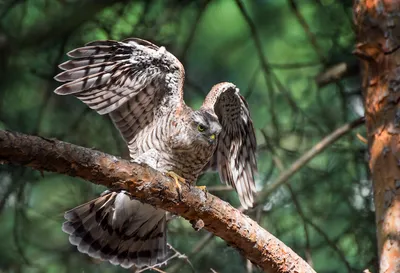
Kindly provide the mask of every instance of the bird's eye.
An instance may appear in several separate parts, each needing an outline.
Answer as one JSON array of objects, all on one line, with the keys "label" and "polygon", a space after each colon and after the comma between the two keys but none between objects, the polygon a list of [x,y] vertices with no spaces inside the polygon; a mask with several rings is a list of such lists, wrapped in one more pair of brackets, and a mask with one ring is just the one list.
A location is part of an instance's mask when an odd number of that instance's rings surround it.
[{"label": "bird's eye", "polygon": [[206,127],[200,124],[198,124],[197,128],[199,132],[201,132],[205,131],[206,128],[204,128]]}]

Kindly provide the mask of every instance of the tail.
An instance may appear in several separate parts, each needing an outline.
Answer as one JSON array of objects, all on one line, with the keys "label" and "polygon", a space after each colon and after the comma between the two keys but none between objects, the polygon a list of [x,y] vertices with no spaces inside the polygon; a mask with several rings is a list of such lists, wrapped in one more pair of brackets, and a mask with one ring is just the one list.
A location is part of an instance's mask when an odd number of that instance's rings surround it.
[{"label": "tail", "polygon": [[133,264],[139,267],[146,266],[150,266],[163,261],[167,255],[166,238],[166,213],[165,211],[133,199],[126,191],[119,192],[111,192],[80,206],[66,212],[64,217],[67,221],[63,225],[62,230],[69,234],[69,239],[70,243],[77,246],[79,251],[97,259],[106,260],[115,265],[120,265],[125,268],[130,268]]}]

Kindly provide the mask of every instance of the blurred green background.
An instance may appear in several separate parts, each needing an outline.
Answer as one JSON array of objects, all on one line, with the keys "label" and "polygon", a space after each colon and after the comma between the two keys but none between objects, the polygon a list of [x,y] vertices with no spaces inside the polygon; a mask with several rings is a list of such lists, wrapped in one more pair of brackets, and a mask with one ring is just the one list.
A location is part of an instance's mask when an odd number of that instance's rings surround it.
[{"label": "blurred green background", "polygon": [[[170,1],[86,0],[0,0],[0,128],[53,138],[96,149],[127,158],[127,151],[123,141],[107,116],[100,116],[73,97],[59,97],[52,92],[58,85],[52,78],[59,72],[57,65],[66,60],[66,52],[93,40],[139,37],[164,46],[181,60],[186,70],[185,101],[193,108],[199,107],[208,91],[217,82],[230,81],[236,84],[248,101],[257,132],[259,171],[257,186],[259,190],[274,182],[281,172],[333,130],[363,115],[362,110],[359,71],[356,58],[352,54],[355,38],[352,20],[352,1],[316,0],[253,0]],[[366,136],[363,126],[343,137],[301,169],[285,184],[273,192],[260,208],[247,211],[249,215],[310,263],[317,272],[361,272],[364,268],[376,269],[376,244],[371,187],[366,160],[366,145],[356,138],[356,133]],[[123,269],[91,259],[69,244],[67,235],[62,232],[63,212],[96,196],[104,189],[82,180],[51,173],[43,173],[22,167],[0,165],[0,272],[127,272]],[[180,217],[168,223],[169,243],[182,254],[186,254],[192,266],[184,259],[172,259],[162,271],[174,272],[260,272],[225,242],[202,230],[196,233],[189,223]],[[236,194],[221,185],[217,174],[205,174],[197,184],[208,186],[209,191],[234,205],[240,206]],[[347,71],[339,78],[324,82],[320,76],[337,64],[347,64]]]}]

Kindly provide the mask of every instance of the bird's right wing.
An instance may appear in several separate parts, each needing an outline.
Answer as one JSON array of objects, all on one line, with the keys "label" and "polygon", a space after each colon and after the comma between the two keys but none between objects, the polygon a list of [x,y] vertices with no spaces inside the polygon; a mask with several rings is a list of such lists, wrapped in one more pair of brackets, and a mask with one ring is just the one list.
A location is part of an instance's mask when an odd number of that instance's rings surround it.
[{"label": "bird's right wing", "polygon": [[222,182],[232,186],[237,192],[242,205],[246,209],[253,206],[254,197],[256,192],[255,179],[255,175],[257,171],[256,148],[256,139],[253,124],[247,103],[243,96],[240,95],[239,90],[236,86],[231,83],[224,82],[216,85],[211,89],[204,102],[202,108],[214,111],[222,126],[222,130],[218,138],[218,145],[213,157],[210,162],[206,167],[217,167]]},{"label": "bird's right wing", "polygon": [[184,68],[177,58],[170,53],[163,47],[159,47],[147,41],[135,38],[131,38],[121,42],[108,40],[92,42],[83,47],[72,50],[67,54],[72,59],[59,66],[65,71],[54,77],[58,82],[66,82],[56,89],[55,93],[62,95],[74,95],[101,115],[109,114],[117,127],[128,144],[132,141],[135,135],[153,121],[156,112],[162,107],[171,109],[183,104],[183,94]]}]

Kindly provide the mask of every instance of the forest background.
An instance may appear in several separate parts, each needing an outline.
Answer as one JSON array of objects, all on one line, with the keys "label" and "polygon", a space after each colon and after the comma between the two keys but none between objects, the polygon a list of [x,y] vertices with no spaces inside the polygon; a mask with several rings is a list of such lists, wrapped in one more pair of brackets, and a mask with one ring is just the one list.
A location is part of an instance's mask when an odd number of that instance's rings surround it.
[{"label": "forest background", "polygon": [[[299,254],[318,272],[361,272],[365,267],[375,271],[377,264],[377,250],[371,182],[368,172],[367,146],[362,140],[366,130],[358,124],[345,131],[346,135],[333,142],[325,143],[320,154],[311,149],[325,137],[335,135],[335,130],[364,116],[361,95],[361,82],[357,57],[353,53],[356,38],[352,15],[352,1],[316,0],[248,1],[232,0],[190,1],[58,0],[29,0],[25,1],[3,0],[0,4],[0,128],[62,140],[127,158],[127,148],[108,117],[98,115],[73,97],[59,97],[52,92],[58,85],[52,78],[59,72],[57,65],[66,60],[66,52],[93,40],[104,39],[119,40],[130,37],[139,37],[164,46],[181,60],[186,70],[185,102],[197,109],[212,85],[222,81],[229,81],[236,84],[248,101],[257,135],[259,172],[257,187],[260,191],[277,182],[279,186],[265,198],[263,205],[246,213]],[[63,212],[98,195],[104,188],[75,178],[53,173],[42,173],[23,167],[0,164],[0,272],[125,272],[121,268],[96,261],[80,253],[69,244],[67,235],[62,232]],[[186,220],[178,218],[168,224],[169,243],[188,258],[172,259],[163,270],[171,272],[260,272],[222,240],[203,230],[196,232]],[[205,174],[197,184],[207,186],[210,192],[238,207],[239,203],[235,193],[220,183],[218,174]],[[288,173],[288,168],[306,153],[311,151],[310,159]]]}]

